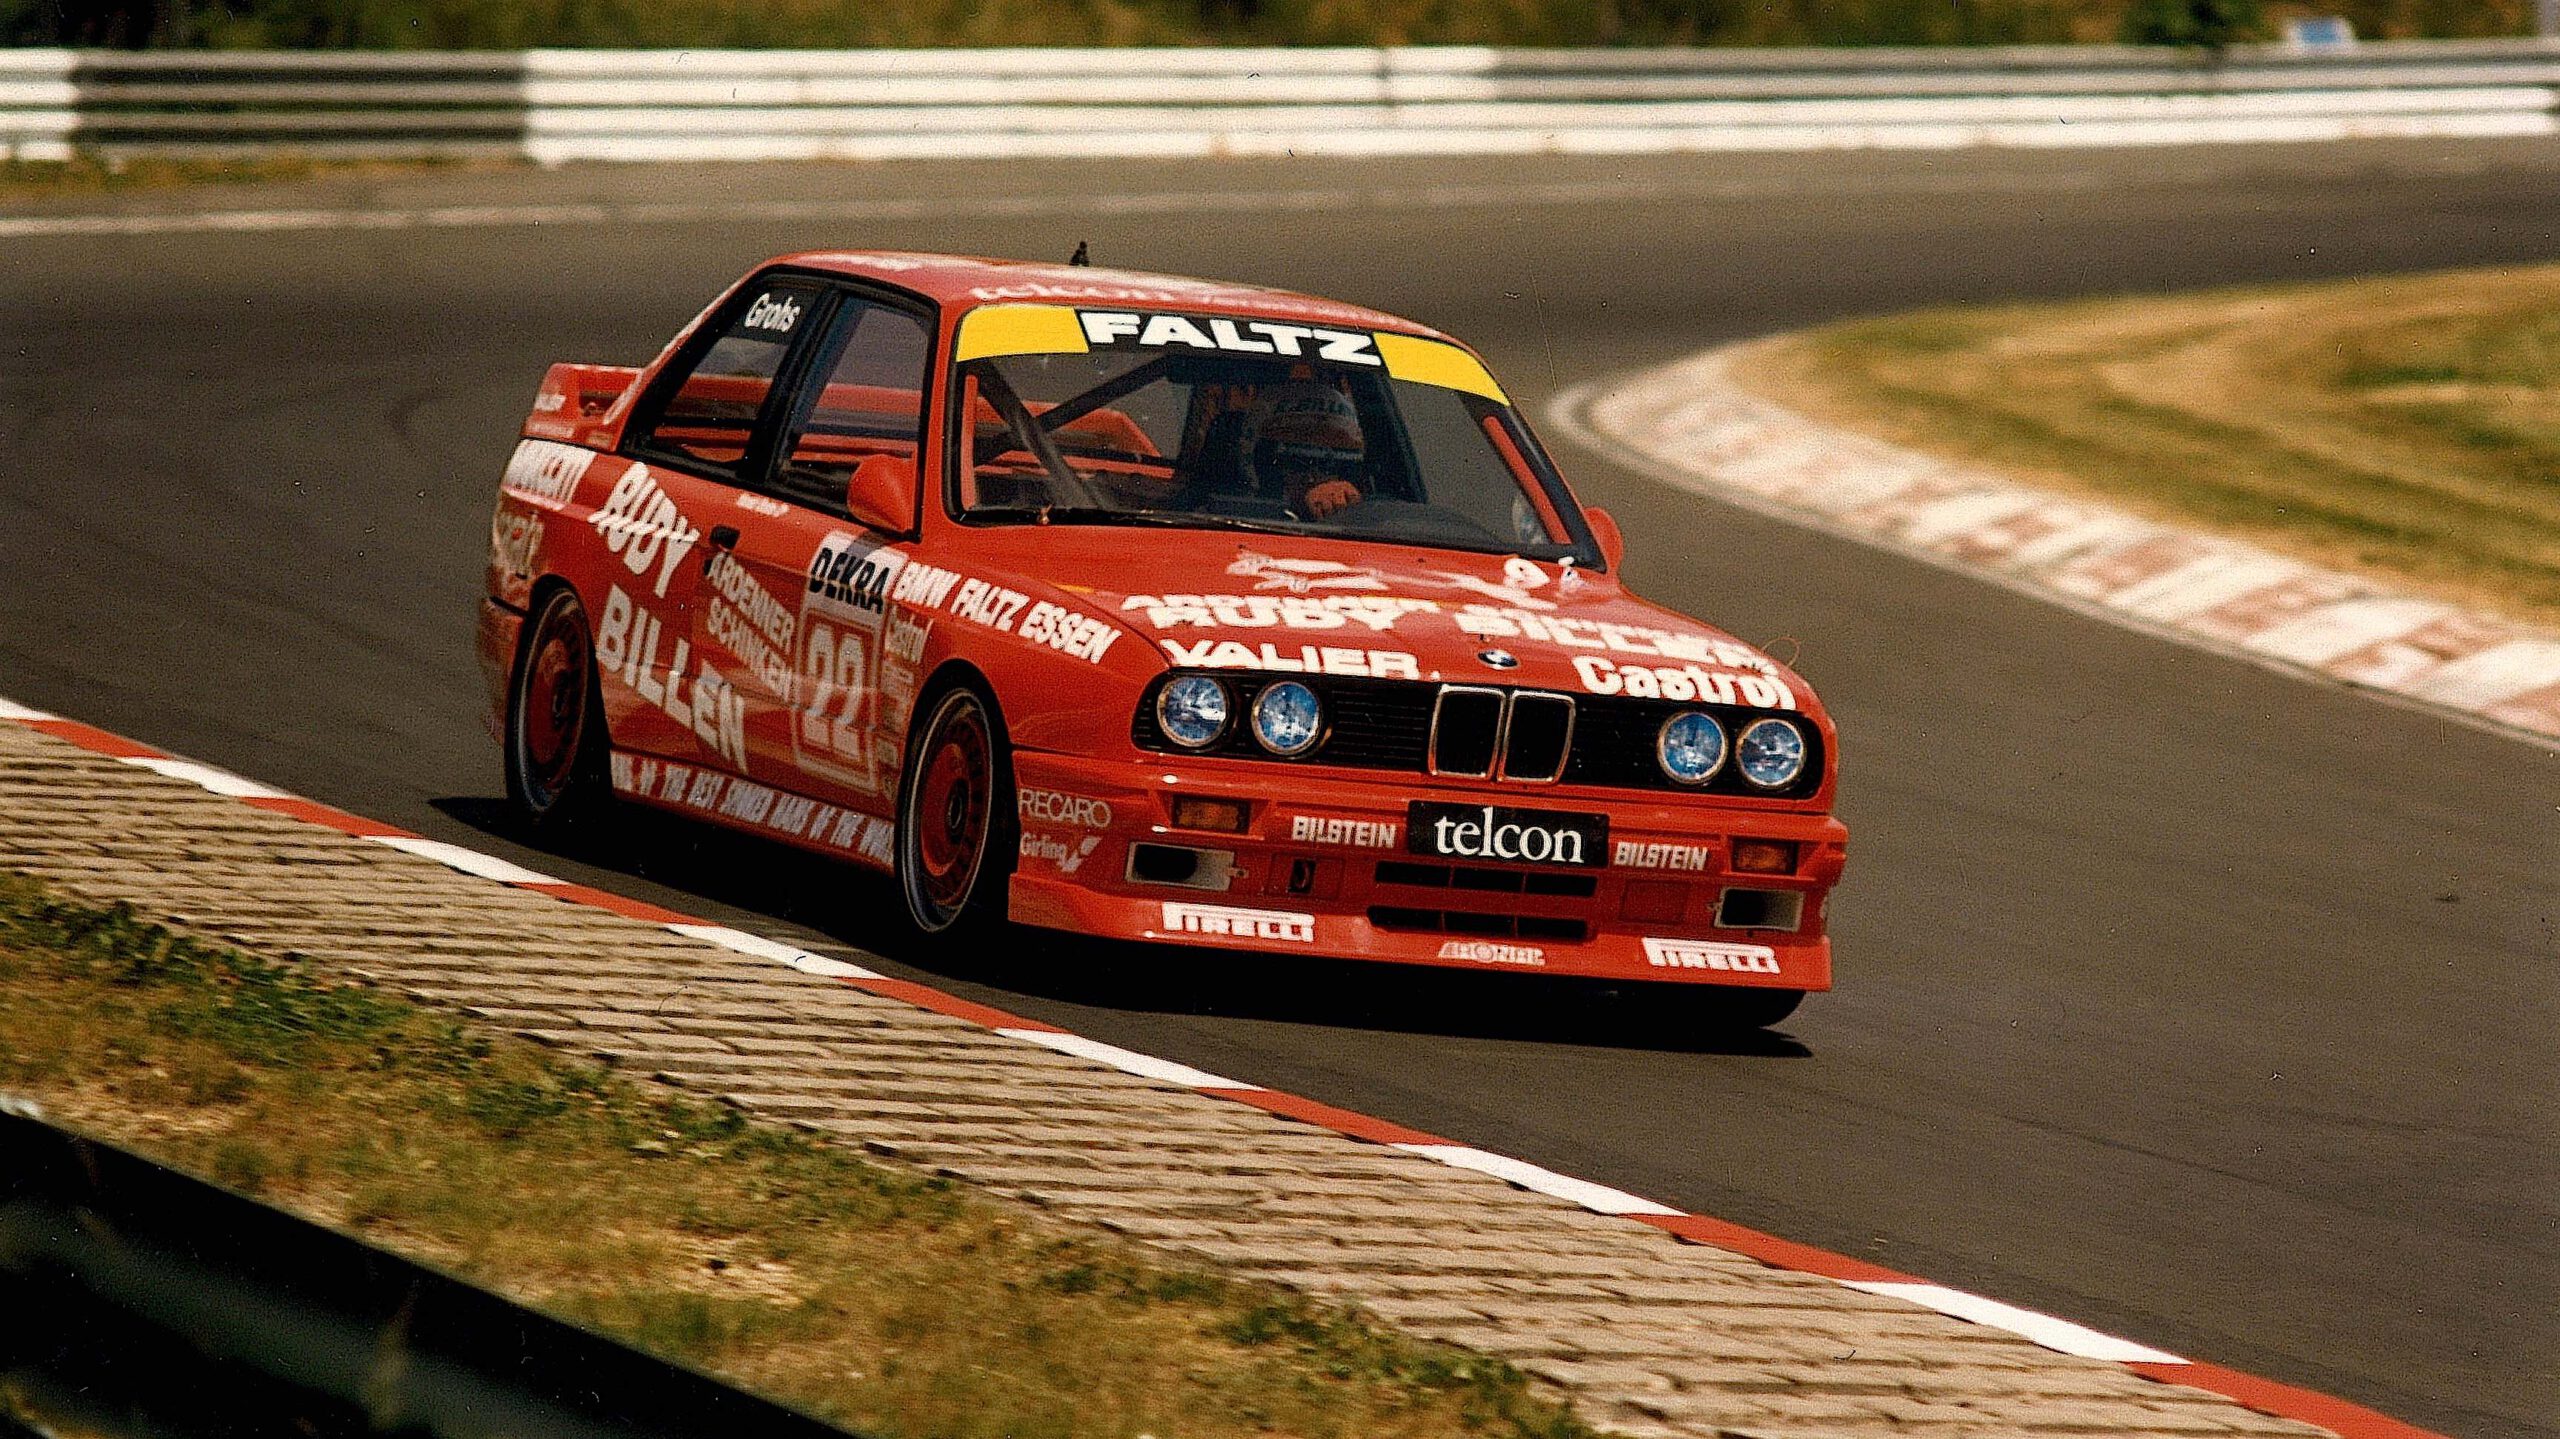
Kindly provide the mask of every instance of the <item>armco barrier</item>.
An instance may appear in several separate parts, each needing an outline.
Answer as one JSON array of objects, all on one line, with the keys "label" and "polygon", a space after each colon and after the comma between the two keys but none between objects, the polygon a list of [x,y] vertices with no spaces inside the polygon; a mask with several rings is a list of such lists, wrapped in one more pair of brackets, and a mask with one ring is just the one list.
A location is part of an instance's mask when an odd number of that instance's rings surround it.
[{"label": "armco barrier", "polygon": [[[23,1104],[0,1096],[0,1385],[82,1433],[396,1435],[406,1439],[731,1439],[848,1439],[848,1432],[527,1308],[337,1232],[44,1122]],[[10,1431],[6,1405],[0,1405],[0,1435]]]},{"label": "armco barrier", "polygon": [[1101,155],[1543,153],[2003,145],[2036,146],[2550,134],[2560,130],[2560,41],[2373,43],[2333,52],[2255,46],[2209,57],[2124,47],[1820,50],[1197,49],[850,51],[536,51],[500,53],[153,53],[30,51],[0,53],[0,142],[9,154],[507,154],[543,161]]}]

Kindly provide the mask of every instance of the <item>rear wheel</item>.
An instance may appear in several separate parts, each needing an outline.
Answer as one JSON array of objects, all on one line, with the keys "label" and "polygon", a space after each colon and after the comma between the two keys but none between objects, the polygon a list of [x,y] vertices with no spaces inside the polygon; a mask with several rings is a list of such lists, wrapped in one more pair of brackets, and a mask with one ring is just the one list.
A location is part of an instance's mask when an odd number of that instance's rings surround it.
[{"label": "rear wheel", "polygon": [[609,791],[606,769],[607,740],[587,618],[574,592],[564,588],[552,591],[531,620],[509,695],[504,749],[508,797],[517,817],[536,830],[553,830],[600,806]]},{"label": "rear wheel", "polygon": [[896,870],[912,922],[925,933],[985,930],[1001,922],[1012,851],[1010,767],[1001,720],[990,701],[963,684],[944,691],[930,703],[911,752],[900,806]]}]

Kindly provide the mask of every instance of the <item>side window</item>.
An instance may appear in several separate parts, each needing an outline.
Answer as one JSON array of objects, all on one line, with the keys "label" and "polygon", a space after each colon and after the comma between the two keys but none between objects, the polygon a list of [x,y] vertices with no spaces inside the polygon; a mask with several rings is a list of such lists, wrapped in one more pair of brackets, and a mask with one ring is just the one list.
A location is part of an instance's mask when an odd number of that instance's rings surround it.
[{"label": "side window", "polygon": [[930,337],[925,319],[905,310],[850,297],[836,311],[829,350],[819,352],[824,372],[802,400],[802,414],[791,427],[774,474],[774,487],[789,499],[830,509],[841,508],[852,473],[867,458],[884,455],[914,465],[922,435]]},{"label": "side window", "polygon": [[754,424],[801,328],[817,309],[819,293],[805,284],[781,283],[752,289],[724,325],[718,338],[698,357],[635,445],[717,470],[734,472],[750,445]]}]

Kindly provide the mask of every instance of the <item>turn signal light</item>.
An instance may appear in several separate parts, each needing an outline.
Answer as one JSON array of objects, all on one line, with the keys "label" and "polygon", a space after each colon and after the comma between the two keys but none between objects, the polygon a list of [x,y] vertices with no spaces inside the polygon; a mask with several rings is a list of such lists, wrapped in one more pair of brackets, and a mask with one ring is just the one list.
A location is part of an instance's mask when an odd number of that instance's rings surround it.
[{"label": "turn signal light", "polygon": [[1241,834],[1246,828],[1250,808],[1245,801],[1184,796],[1171,801],[1171,824],[1177,828]]},{"label": "turn signal light", "polygon": [[1792,874],[1797,864],[1798,847],[1795,842],[1760,839],[1737,838],[1731,844],[1730,867],[1734,872],[1765,874]]}]

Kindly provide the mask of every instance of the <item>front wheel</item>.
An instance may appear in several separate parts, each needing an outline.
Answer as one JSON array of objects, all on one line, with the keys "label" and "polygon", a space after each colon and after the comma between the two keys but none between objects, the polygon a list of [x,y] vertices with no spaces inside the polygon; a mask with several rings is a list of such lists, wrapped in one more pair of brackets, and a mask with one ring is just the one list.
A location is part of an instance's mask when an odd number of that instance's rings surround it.
[{"label": "front wheel", "polygon": [[605,758],[608,746],[588,624],[581,604],[572,590],[553,590],[531,621],[508,695],[504,755],[508,799],[517,818],[536,831],[553,831],[601,805],[609,792]]},{"label": "front wheel", "polygon": [[896,871],[912,922],[925,934],[986,930],[1001,922],[1011,858],[1012,794],[1009,763],[1001,721],[990,701],[968,686],[955,686],[934,699],[911,753],[899,813]]}]

